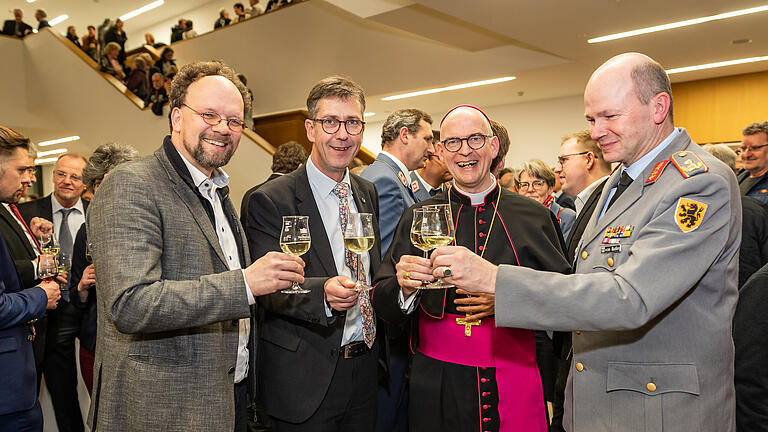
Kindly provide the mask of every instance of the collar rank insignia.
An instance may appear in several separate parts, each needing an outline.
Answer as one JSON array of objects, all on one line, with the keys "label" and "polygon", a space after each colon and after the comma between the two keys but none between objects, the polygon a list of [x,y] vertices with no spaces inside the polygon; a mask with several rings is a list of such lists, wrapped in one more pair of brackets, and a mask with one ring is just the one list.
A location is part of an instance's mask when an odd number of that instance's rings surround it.
[{"label": "collar rank insignia", "polygon": [[408,187],[408,183],[404,175],[401,171],[398,171],[398,176],[400,180],[405,187]]},{"label": "collar rank insignia", "polygon": [[419,186],[417,181],[415,179],[411,184],[411,189],[414,193],[415,192],[419,190]]},{"label": "collar rank insignia", "polygon": [[670,159],[671,161],[686,179],[701,173],[708,172],[708,167],[697,155],[690,151],[681,151],[671,154]]},{"label": "collar rank insignia", "polygon": [[707,204],[685,198],[680,198],[677,204],[677,209],[675,215],[675,222],[683,232],[689,232],[698,228],[702,221],[707,208]]},{"label": "collar rank insignia", "polygon": [[605,232],[604,237],[601,242],[603,244],[618,244],[621,238],[628,238],[631,236],[634,226],[632,225],[622,225],[624,226],[608,227]]},{"label": "collar rank insignia", "polygon": [[665,159],[656,164],[648,177],[645,182],[646,185],[653,184],[660,176],[670,161],[670,160]]}]

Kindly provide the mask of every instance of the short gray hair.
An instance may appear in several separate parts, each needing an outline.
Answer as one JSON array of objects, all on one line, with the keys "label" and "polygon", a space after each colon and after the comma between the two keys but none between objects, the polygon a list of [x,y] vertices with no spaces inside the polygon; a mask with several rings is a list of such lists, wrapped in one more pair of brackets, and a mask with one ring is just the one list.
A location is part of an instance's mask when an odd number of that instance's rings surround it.
[{"label": "short gray hair", "polygon": [[520,170],[515,175],[516,182],[519,183],[521,175],[524,172],[530,176],[543,180],[550,187],[554,187],[555,183],[555,172],[540,159],[531,159],[522,163]]},{"label": "short gray hair", "polygon": [[411,108],[399,109],[391,113],[386,119],[382,127],[382,132],[381,136],[382,142],[382,146],[397,139],[402,128],[406,127],[409,133],[415,134],[419,131],[421,119],[430,125],[433,121],[430,115],[420,110]]},{"label": "short gray hair", "polygon": [[635,94],[643,105],[647,105],[653,97],[661,93],[667,93],[670,98],[670,104],[668,116],[670,120],[673,120],[673,110],[671,84],[668,75],[662,66],[657,61],[649,60],[636,65],[631,72],[631,77],[633,82]]},{"label": "short gray hair", "polygon": [[314,85],[309,94],[306,103],[308,112],[310,119],[316,118],[319,100],[327,98],[336,98],[344,100],[351,98],[356,98],[360,103],[363,113],[366,107],[365,98],[363,90],[359,85],[347,78],[336,76],[331,76],[320,81]]},{"label": "short gray hair", "polygon": [[725,163],[730,168],[736,173],[736,161],[738,156],[734,150],[724,144],[705,144],[707,145],[702,145],[702,149],[708,152],[718,159]]},{"label": "short gray hair", "polygon": [[117,166],[121,164],[138,158],[139,154],[137,150],[130,146],[117,143],[107,143],[96,148],[88,160],[82,171],[83,181],[86,186],[93,189],[94,185],[97,180],[102,180],[106,174]]},{"label": "short gray hair", "polygon": [[742,135],[746,136],[750,135],[754,135],[760,133],[765,133],[768,138],[768,120],[763,122],[757,122],[753,123],[746,127],[742,131]]}]

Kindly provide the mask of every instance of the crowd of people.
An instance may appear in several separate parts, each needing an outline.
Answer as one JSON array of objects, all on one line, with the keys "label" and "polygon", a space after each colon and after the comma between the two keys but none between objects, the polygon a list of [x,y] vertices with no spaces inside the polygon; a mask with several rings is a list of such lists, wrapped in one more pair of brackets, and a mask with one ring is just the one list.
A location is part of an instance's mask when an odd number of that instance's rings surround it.
[{"label": "crowd of people", "polygon": [[[764,429],[768,412],[763,334],[767,323],[763,309],[768,270],[768,121],[745,127],[739,155],[725,145],[699,146],[671,119],[672,93],[664,67],[640,53],[616,55],[594,71],[583,95],[589,128],[563,137],[554,168],[535,158],[514,169],[503,167],[510,148],[508,131],[476,105],[457,105],[438,120],[416,108],[394,110],[382,124],[382,151],[368,167],[354,161],[363,141],[365,94],[358,84],[340,76],[320,79],[308,93],[305,128],[311,151],[292,141],[276,148],[270,178],[245,192],[238,215],[230,198],[225,167],[237,149],[252,99],[243,79],[221,62],[196,62],[178,68],[164,97],[169,98],[171,130],[153,154],[142,158],[128,145],[104,144],[87,158],[70,153],[60,156],[53,169],[53,194],[16,206],[34,180],[34,145],[16,131],[0,126],[0,269],[0,340],[12,340],[16,349],[0,356],[5,372],[0,380],[0,430],[42,430],[38,393],[42,375],[50,392],[59,430],[83,430],[76,390],[74,339],[79,338],[81,373],[92,396],[88,423],[94,431],[184,430],[363,431],[615,431],[619,430],[752,431]],[[424,243],[413,236],[416,212],[446,214],[448,241],[424,254]],[[287,219],[307,215],[311,245],[298,257],[283,238]],[[370,213],[370,249],[352,253],[345,234],[360,213]],[[43,274],[43,263],[51,253],[41,242],[52,232],[59,238],[59,261],[72,260],[58,275]],[[165,71],[175,68],[171,47],[154,66],[158,92]],[[113,43],[109,59],[118,63],[119,43]],[[90,203],[80,198],[87,188],[95,192]],[[304,293],[283,293],[297,282]]]}]

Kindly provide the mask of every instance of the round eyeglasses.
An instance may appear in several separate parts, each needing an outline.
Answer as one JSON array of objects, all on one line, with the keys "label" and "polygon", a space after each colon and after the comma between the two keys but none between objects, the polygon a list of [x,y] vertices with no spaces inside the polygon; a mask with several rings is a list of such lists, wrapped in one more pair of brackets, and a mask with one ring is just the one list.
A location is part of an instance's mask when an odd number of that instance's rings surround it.
[{"label": "round eyeglasses", "polygon": [[539,190],[544,187],[545,183],[544,181],[540,180],[535,180],[532,182],[519,182],[518,185],[518,189],[523,190],[528,190],[530,186],[531,187],[535,190]]},{"label": "round eyeglasses", "polygon": [[186,107],[201,117],[206,124],[213,126],[219,125],[222,121],[226,122],[229,129],[233,132],[239,132],[243,130],[244,122],[238,119],[227,119],[218,114],[214,112],[199,112],[184,103],[182,105]]},{"label": "round eyeglasses", "polygon": [[446,150],[451,152],[455,152],[459,151],[461,147],[463,142],[467,142],[467,144],[471,149],[475,150],[479,150],[485,145],[486,139],[492,137],[492,135],[486,135],[478,133],[477,134],[473,134],[465,138],[461,138],[455,137],[448,138],[442,141],[443,146]]},{"label": "round eyeglasses", "polygon": [[340,120],[333,118],[324,118],[322,119],[309,119],[313,121],[321,123],[322,129],[329,134],[335,134],[340,128],[343,122],[346,132],[350,135],[358,135],[363,131],[365,123],[364,121],[356,119]]}]

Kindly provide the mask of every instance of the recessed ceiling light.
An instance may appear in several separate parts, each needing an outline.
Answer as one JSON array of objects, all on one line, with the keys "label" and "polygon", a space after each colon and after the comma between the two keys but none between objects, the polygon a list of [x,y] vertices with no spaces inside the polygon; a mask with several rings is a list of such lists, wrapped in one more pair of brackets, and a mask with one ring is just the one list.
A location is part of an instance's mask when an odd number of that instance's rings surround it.
[{"label": "recessed ceiling light", "polygon": [[40,146],[48,146],[62,143],[67,142],[79,140],[81,138],[78,136],[71,136],[69,137],[65,137],[63,138],[46,141],[41,142],[36,145]]},{"label": "recessed ceiling light", "polygon": [[26,0],[28,4],[29,3],[32,3],[36,1],[37,0]]},{"label": "recessed ceiling light", "polygon": [[46,151],[42,151],[37,153],[37,157],[40,158],[51,155],[64,153],[68,152],[68,148],[59,148],[61,149],[57,149]]},{"label": "recessed ceiling light", "polygon": [[706,64],[684,67],[677,68],[666,70],[667,74],[672,74],[692,71],[715,68],[735,65],[749,63],[764,61],[768,61],[768,56],[762,56],[758,57],[754,57],[732,60]]},{"label": "recessed ceiling light", "polygon": [[590,39],[586,42],[591,43],[596,43],[634,36],[661,31],[688,26],[719,20],[767,11],[768,11],[768,5],[765,5],[756,7],[718,14],[660,25],[638,29],[630,31],[608,35]]},{"label": "recessed ceiling light", "polygon": [[62,14],[50,20],[49,23],[52,26],[54,26],[64,21],[70,17],[66,14]]},{"label": "recessed ceiling light", "polygon": [[164,0],[157,0],[133,11],[127,13],[119,17],[123,21],[125,21],[132,18],[158,7],[164,4]]},{"label": "recessed ceiling light", "polygon": [[448,91],[480,86],[493,84],[510,81],[517,78],[513,76],[507,76],[503,77],[455,85],[407,93],[390,96],[382,98],[382,101],[387,101],[400,99]]},{"label": "recessed ceiling light", "polygon": [[51,157],[53,158],[49,158],[35,159],[34,163],[37,165],[52,163],[56,162],[59,159],[56,157]]},{"label": "recessed ceiling light", "polygon": [[364,117],[371,117],[375,115],[377,113],[373,112],[366,112],[365,114],[364,112]]}]

